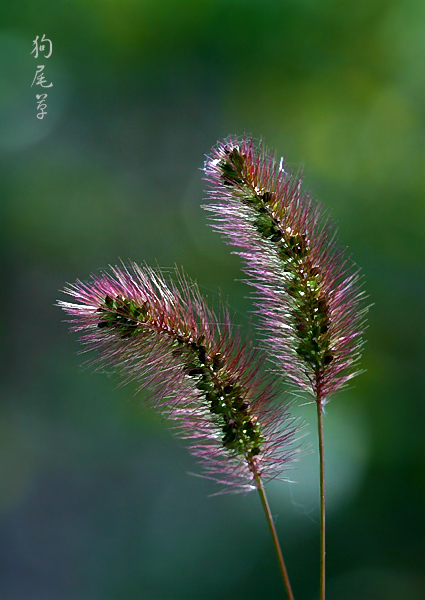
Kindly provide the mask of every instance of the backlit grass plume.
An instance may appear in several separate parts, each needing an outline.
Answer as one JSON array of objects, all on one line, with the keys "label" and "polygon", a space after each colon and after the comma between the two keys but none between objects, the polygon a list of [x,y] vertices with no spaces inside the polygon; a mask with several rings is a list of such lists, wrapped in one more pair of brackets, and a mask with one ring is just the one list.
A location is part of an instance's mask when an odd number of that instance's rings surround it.
[{"label": "backlit grass plume", "polygon": [[364,319],[363,294],[359,287],[359,275],[336,240],[334,227],[323,215],[322,208],[301,190],[301,179],[287,171],[281,159],[278,163],[273,153],[252,139],[230,137],[215,147],[205,163],[205,177],[210,185],[208,193],[213,203],[203,207],[213,213],[213,227],[225,235],[231,245],[238,247],[245,262],[245,271],[251,278],[247,281],[256,287],[256,302],[264,330],[264,337],[270,356],[289,380],[298,387],[312,394],[317,401],[325,404],[331,395],[355,375],[362,345],[361,337]]},{"label": "backlit grass plume", "polygon": [[365,314],[364,295],[359,286],[359,274],[337,241],[334,226],[323,214],[322,208],[301,190],[301,179],[287,170],[282,159],[278,162],[263,144],[244,137],[240,139],[230,137],[215,147],[205,163],[206,180],[210,183],[209,196],[213,203],[204,207],[213,213],[213,226],[227,237],[231,245],[238,247],[245,262],[245,272],[249,277],[248,282],[255,287],[256,305],[261,318],[263,338],[271,359],[297,390],[307,391],[315,399],[318,421],[320,480],[320,599],[325,600],[325,487],[323,433],[323,410],[331,395],[358,373],[357,364],[361,353]]},{"label": "backlit grass plume", "polygon": [[281,476],[293,457],[296,428],[284,403],[274,401],[279,391],[278,380],[261,372],[261,360],[232,326],[227,308],[221,304],[217,317],[207,305],[195,283],[177,272],[176,282],[167,283],[159,271],[131,264],[128,268],[116,267],[85,282],[79,281],[63,290],[74,298],[74,302],[59,301],[59,305],[71,316],[72,329],[80,334],[82,343],[89,349],[97,349],[97,356],[92,362],[102,367],[118,369],[126,381],[135,380],[151,390],[150,403],[171,421],[179,436],[189,440],[192,453],[201,460],[204,475],[218,481],[229,491],[245,491],[258,488],[259,478],[264,481]]}]

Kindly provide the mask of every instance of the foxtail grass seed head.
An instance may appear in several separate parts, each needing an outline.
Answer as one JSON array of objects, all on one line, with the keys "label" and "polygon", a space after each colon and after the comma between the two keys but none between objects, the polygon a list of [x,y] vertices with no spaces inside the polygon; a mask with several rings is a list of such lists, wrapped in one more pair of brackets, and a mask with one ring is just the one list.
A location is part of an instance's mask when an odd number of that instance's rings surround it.
[{"label": "foxtail grass seed head", "polygon": [[74,302],[59,301],[58,305],[70,316],[71,329],[78,333],[87,350],[97,350],[97,355],[91,362],[99,367],[118,369],[126,381],[134,380],[151,391],[150,403],[170,420],[179,437],[189,440],[191,451],[202,463],[204,476],[217,480],[225,491],[248,491],[256,487],[255,482],[259,476],[265,481],[274,478],[282,478],[297,451],[294,443],[298,429],[285,404],[275,401],[280,391],[278,379],[261,371],[261,357],[243,341],[231,324],[227,307],[221,305],[217,316],[209,309],[196,284],[176,270],[176,282],[167,283],[161,272],[148,267],[132,264],[128,267],[117,267],[93,277],[87,282],[77,281],[63,291],[74,298]]},{"label": "foxtail grass seed head", "polygon": [[294,386],[312,394],[317,401],[325,404],[333,394],[358,373],[357,366],[361,353],[366,308],[358,270],[354,267],[337,240],[334,225],[324,216],[322,207],[301,190],[302,179],[288,171],[282,158],[279,162],[263,144],[245,136],[241,139],[230,137],[213,148],[205,163],[205,178],[209,184],[208,199],[211,203],[203,207],[212,213],[213,227],[225,236],[229,244],[240,249],[249,283],[255,287],[255,300],[264,333],[263,340],[271,358]]}]

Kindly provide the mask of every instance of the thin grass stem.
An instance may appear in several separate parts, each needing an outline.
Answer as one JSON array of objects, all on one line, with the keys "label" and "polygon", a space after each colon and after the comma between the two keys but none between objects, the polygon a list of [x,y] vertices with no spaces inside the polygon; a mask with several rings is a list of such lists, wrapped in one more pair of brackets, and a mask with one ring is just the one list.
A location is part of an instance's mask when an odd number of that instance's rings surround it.
[{"label": "thin grass stem", "polygon": [[284,583],[287,594],[289,600],[294,600],[294,598],[291,587],[288,574],[281,549],[276,530],[273,520],[268,502],[263,484],[259,475],[255,472],[255,477],[257,488],[266,517],[269,527],[275,549]]},{"label": "thin grass stem", "polygon": [[323,431],[323,404],[319,398],[316,404],[317,404],[318,427],[319,449],[320,473],[320,600],[325,600],[325,563],[326,547],[325,510],[325,467],[324,454]]}]

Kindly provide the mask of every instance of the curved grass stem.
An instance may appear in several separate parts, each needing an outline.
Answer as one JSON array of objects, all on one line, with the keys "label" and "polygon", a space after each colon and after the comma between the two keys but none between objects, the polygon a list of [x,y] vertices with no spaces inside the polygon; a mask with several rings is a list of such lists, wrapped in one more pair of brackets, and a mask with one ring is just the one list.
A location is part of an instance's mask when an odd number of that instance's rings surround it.
[{"label": "curved grass stem", "polygon": [[290,600],[294,600],[294,598],[291,587],[285,563],[283,557],[275,526],[273,520],[270,509],[265,492],[263,484],[259,475],[255,472],[255,479],[257,488],[266,517],[269,527],[279,564],[288,598]]}]

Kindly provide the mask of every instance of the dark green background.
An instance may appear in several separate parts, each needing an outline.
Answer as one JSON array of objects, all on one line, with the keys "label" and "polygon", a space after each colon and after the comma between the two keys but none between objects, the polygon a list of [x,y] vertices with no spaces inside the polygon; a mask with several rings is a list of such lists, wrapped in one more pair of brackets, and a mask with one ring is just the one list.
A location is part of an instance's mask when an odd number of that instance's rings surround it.
[{"label": "dark green background", "polygon": [[[69,334],[62,312],[53,306],[64,284],[128,258],[168,268],[181,264],[211,299],[221,290],[236,312],[236,321],[246,325],[250,316],[249,288],[240,282],[240,262],[206,225],[202,172],[204,156],[215,142],[231,133],[260,136],[296,169],[304,169],[306,187],[330,210],[338,224],[340,238],[362,268],[372,308],[362,366],[368,371],[329,405],[325,424],[329,497],[328,524],[328,600],[423,600],[425,596],[424,348],[425,164],[425,4],[420,0],[337,1],[129,0],[46,2],[12,2],[0,9],[0,245],[1,249],[0,600],[220,600],[284,598],[283,589],[258,496],[209,496],[218,490],[213,483],[187,474],[198,469],[183,445],[154,413],[142,409],[132,387],[117,388],[117,381],[81,368],[76,337]],[[318,520],[317,465],[314,406],[296,409],[313,424],[304,445],[312,447],[291,476],[298,483],[269,485],[269,494],[297,600],[318,598]],[[34,80],[36,64],[44,64],[49,83],[46,118],[37,120]],[[53,55],[41,63],[30,54],[36,34],[53,41]]]}]

